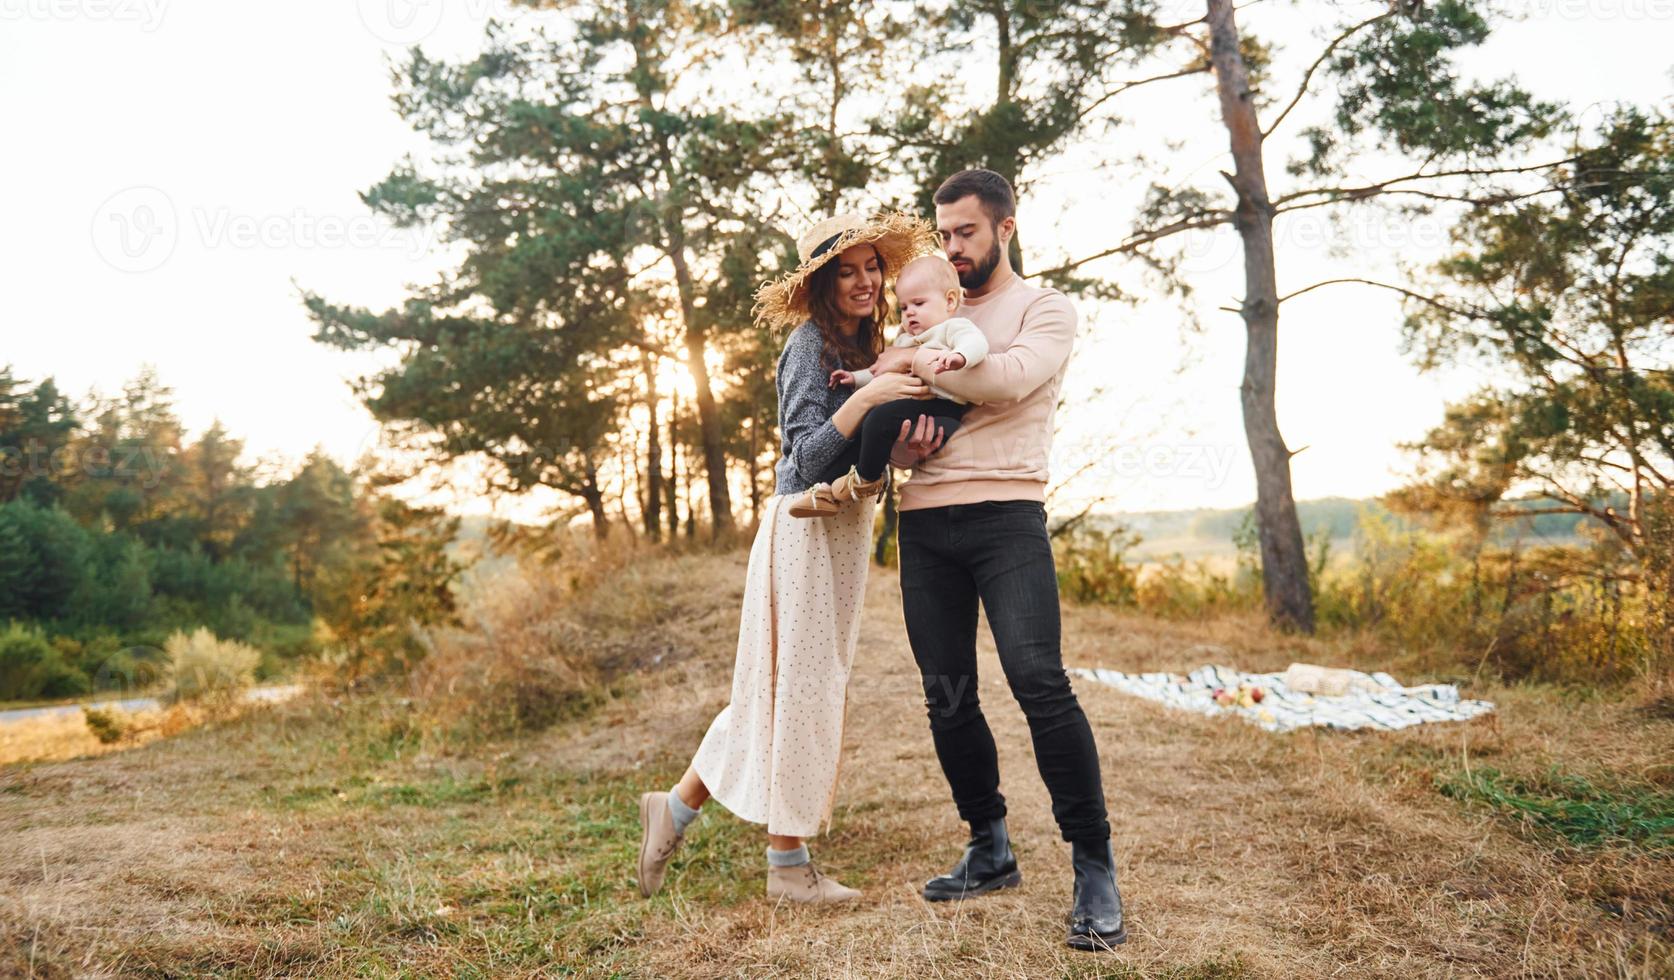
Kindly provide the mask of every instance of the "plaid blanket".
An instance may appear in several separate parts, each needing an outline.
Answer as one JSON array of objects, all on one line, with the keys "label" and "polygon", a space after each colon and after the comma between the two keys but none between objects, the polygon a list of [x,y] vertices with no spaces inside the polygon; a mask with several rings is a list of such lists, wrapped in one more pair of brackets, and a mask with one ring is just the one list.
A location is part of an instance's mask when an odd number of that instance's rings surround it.
[{"label": "plaid blanket", "polygon": [[[1347,730],[1393,730],[1426,723],[1466,720],[1494,710],[1491,701],[1462,699],[1456,686],[1439,683],[1406,688],[1384,672],[1361,675],[1375,682],[1376,689],[1337,696],[1310,695],[1287,687],[1284,673],[1248,673],[1224,666],[1206,665],[1183,677],[1167,673],[1130,674],[1106,669],[1073,668],[1069,673],[1106,684],[1135,696],[1205,715],[1233,714],[1270,731],[1288,731],[1311,726]],[[1261,688],[1266,696],[1254,706],[1222,706],[1212,698],[1216,688],[1235,692],[1242,684]]]}]

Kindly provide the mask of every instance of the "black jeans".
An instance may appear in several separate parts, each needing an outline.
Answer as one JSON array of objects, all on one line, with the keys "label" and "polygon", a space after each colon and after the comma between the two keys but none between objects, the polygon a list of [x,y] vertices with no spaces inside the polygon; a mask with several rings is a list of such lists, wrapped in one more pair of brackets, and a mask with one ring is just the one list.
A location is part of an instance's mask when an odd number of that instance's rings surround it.
[{"label": "black jeans", "polygon": [[944,433],[944,443],[960,426],[968,405],[937,397],[929,399],[898,399],[873,407],[863,419],[860,427],[859,458],[855,468],[861,479],[869,482],[882,477],[892,449],[900,434],[903,420],[916,420],[919,415],[930,415]]},{"label": "black jeans", "polygon": [[1060,646],[1061,626],[1056,574],[1042,503],[1015,499],[902,511],[899,526],[900,572],[906,629],[921,675],[934,746],[962,819],[976,822],[1005,816],[994,740],[980,706],[975,660],[978,600],[986,611],[1006,679],[1029,724],[1037,766],[1051,797],[1054,817],[1066,842],[1110,837],[1097,750],[1090,727],[1063,669]]}]

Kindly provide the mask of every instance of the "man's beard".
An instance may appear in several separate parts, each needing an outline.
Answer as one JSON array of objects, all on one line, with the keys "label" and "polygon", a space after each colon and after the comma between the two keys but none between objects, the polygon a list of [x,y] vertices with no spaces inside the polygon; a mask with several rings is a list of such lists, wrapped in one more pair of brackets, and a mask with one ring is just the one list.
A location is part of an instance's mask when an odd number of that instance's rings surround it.
[{"label": "man's beard", "polygon": [[974,263],[968,271],[959,273],[958,278],[962,287],[968,290],[979,288],[985,285],[999,264],[1001,255],[997,233],[992,240],[990,250],[981,261]]}]

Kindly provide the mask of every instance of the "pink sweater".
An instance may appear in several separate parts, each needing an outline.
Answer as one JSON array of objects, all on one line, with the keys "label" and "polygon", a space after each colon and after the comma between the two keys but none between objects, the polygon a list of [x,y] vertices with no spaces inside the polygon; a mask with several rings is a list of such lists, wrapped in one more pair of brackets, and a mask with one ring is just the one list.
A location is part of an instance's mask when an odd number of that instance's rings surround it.
[{"label": "pink sweater", "polygon": [[927,363],[936,353],[921,349],[914,361],[914,373],[976,403],[965,413],[961,427],[938,452],[920,463],[901,487],[899,509],[903,511],[965,503],[1019,499],[1044,501],[1056,403],[1072,350],[1077,324],[1076,309],[1063,294],[1052,288],[1035,286],[1018,277],[995,293],[964,301],[957,314],[973,320],[988,339],[991,353],[976,366],[936,375]]}]

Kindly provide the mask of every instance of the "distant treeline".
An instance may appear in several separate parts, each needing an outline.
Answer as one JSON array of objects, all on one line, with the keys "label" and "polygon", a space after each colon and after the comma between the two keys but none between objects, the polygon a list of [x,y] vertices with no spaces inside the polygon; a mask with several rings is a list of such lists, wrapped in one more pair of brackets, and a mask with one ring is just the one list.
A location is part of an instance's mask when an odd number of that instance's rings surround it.
[{"label": "distant treeline", "polygon": [[[1225,543],[1229,548],[1251,514],[1251,507],[1240,508],[1116,513],[1102,516],[1097,523],[1106,526],[1120,524],[1137,532],[1146,540],[1184,538]],[[1330,497],[1296,503],[1304,535],[1310,538],[1322,534],[1335,539],[1353,537],[1363,514],[1405,529],[1411,522],[1395,513],[1374,498],[1363,499]],[[1528,544],[1571,541],[1582,535],[1581,526],[1592,521],[1588,516],[1570,513],[1552,513],[1511,518],[1494,524],[1492,543],[1506,545],[1519,541]],[[1610,502],[1624,508],[1625,498]]]},{"label": "distant treeline", "polygon": [[[244,446],[218,423],[188,441],[171,404],[172,393],[147,369],[113,398],[92,395],[80,405],[63,396],[50,378],[33,384],[15,377],[9,366],[0,368],[0,701],[73,695],[96,689],[142,686],[156,674],[168,635],[201,627],[256,647],[263,655],[258,677],[281,672],[286,663],[352,631],[354,584],[377,564],[383,537],[395,524],[431,514],[389,505],[328,457],[316,451],[289,475],[264,474],[241,461]],[[451,538],[451,524],[423,530]]]}]

